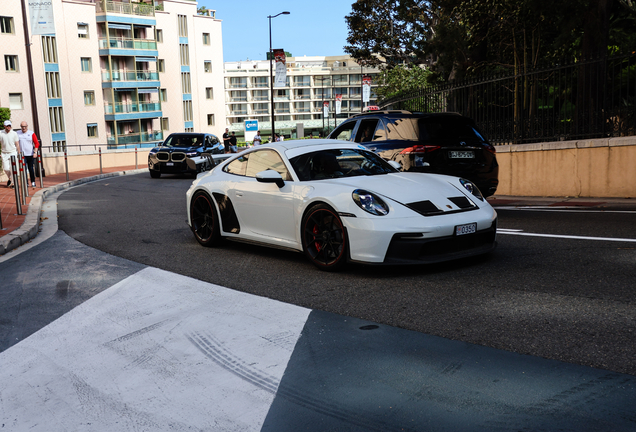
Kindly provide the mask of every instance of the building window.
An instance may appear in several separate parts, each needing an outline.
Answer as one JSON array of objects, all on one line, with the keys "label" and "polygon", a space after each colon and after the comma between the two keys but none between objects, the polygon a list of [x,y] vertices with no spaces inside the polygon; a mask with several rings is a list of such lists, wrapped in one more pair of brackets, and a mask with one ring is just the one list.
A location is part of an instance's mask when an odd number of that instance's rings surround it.
[{"label": "building window", "polygon": [[187,19],[186,15],[177,15],[178,19],[178,26],[179,36],[182,37],[187,37],[188,35],[187,23]]},{"label": "building window", "polygon": [[60,98],[61,96],[60,80],[59,76],[59,72],[45,72],[46,83],[47,87],[47,98]]},{"label": "building window", "polygon": [[184,122],[188,122],[193,120],[193,112],[192,101],[183,101],[183,112]]},{"label": "building window", "polygon": [[18,56],[16,55],[6,55],[4,56],[5,60],[5,70],[8,72],[17,72],[19,71],[18,62]]},{"label": "building window", "polygon": [[162,130],[169,130],[169,119],[166,117],[162,117],[161,120],[161,126]]},{"label": "building window", "polygon": [[79,23],[77,24],[78,32],[78,38],[88,38],[88,24],[84,23]]},{"label": "building window", "polygon": [[211,126],[215,126],[215,119],[214,114],[208,114],[207,117],[208,125]]},{"label": "building window", "polygon": [[51,132],[54,133],[61,133],[65,131],[63,112],[62,107],[49,107],[49,112]]},{"label": "building window", "polygon": [[181,66],[189,66],[190,62],[189,61],[189,55],[188,44],[180,44],[180,56]]},{"label": "building window", "polygon": [[160,29],[156,29],[156,41],[160,43],[164,42],[163,41],[163,31]]},{"label": "building window", "polygon": [[94,91],[84,91],[84,103],[86,106],[90,106],[95,105],[95,95]]},{"label": "building window", "polygon": [[47,63],[57,63],[57,57],[56,38],[53,36],[42,36],[42,46],[44,62]]},{"label": "building window", "polygon": [[204,72],[207,73],[211,73],[212,71],[212,62],[210,61],[204,61]]},{"label": "building window", "polygon": [[19,110],[23,109],[23,100],[22,93],[9,93],[9,108]]},{"label": "building window", "polygon": [[203,33],[203,44],[206,45],[210,45],[210,34],[208,33]]},{"label": "building window", "polygon": [[90,58],[82,57],[81,60],[81,68],[82,72],[92,72],[92,59]]},{"label": "building window", "polygon": [[97,128],[97,124],[88,124],[87,127],[87,136],[90,138],[94,138],[98,137]]},{"label": "building window", "polygon": [[213,90],[213,88],[212,87],[208,87],[207,89],[206,87],[206,99],[214,99]]},{"label": "building window", "polygon": [[182,93],[185,94],[190,94],[191,92],[191,82],[190,73],[186,72],[182,72],[184,73],[181,73],[181,81]]},{"label": "building window", "polygon": [[162,73],[165,72],[165,63],[164,59],[158,59],[157,66],[158,72]]},{"label": "building window", "polygon": [[5,34],[12,34],[13,32],[13,18],[11,17],[0,16],[0,33]]},{"label": "building window", "polygon": [[65,139],[60,141],[53,141],[52,144],[54,153],[55,152],[63,152],[67,150],[66,143]]},{"label": "building window", "polygon": [[159,94],[161,103],[162,102],[166,102],[167,100],[167,89],[162,88],[161,90],[160,88],[160,94]]}]

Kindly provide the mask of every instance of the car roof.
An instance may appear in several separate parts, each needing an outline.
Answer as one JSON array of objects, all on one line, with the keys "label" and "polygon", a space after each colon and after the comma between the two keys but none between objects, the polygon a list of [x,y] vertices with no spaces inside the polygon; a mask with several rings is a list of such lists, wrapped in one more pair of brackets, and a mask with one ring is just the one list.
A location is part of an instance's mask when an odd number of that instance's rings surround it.
[{"label": "car roof", "polygon": [[210,133],[196,132],[178,132],[176,133],[172,133],[167,137],[174,136],[193,136],[210,135],[214,135]]},{"label": "car roof", "polygon": [[375,111],[371,111],[360,113],[354,114],[348,118],[351,119],[355,119],[363,117],[371,117],[375,116],[388,117],[449,117],[465,117],[460,114],[455,112],[440,112],[436,113],[416,112],[401,110],[377,110]]},{"label": "car roof", "polygon": [[270,143],[255,147],[254,149],[267,148],[273,148],[284,154],[289,158],[291,158],[309,152],[323,150],[348,148],[355,149],[367,149],[362,145],[348,141],[329,139],[305,139],[303,140],[290,140],[279,142]]}]

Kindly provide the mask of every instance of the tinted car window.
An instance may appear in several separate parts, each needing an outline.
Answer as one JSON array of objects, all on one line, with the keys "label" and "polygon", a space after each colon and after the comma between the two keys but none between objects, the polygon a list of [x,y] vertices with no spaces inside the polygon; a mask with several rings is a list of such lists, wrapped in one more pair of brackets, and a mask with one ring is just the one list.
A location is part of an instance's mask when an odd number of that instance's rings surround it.
[{"label": "tinted car window", "polygon": [[228,173],[233,174],[244,176],[246,172],[247,167],[247,163],[249,154],[239,157],[231,162],[222,170]]},{"label": "tinted car window", "polygon": [[255,177],[257,173],[270,169],[276,171],[282,176],[283,180],[289,181],[291,178],[286,167],[278,153],[272,150],[261,150],[249,154],[249,158],[245,175],[249,177]]},{"label": "tinted car window", "polygon": [[356,136],[355,141],[359,143],[370,142],[375,139],[375,133],[379,120],[377,119],[363,119],[360,123]]},{"label": "tinted car window", "polygon": [[203,135],[178,135],[172,134],[164,141],[163,145],[170,147],[186,147],[199,146],[203,144]]},{"label": "tinted car window", "polygon": [[391,140],[419,141],[424,142],[444,140],[478,140],[485,142],[484,138],[470,122],[465,119],[458,117],[432,117],[430,118],[408,118],[388,119],[387,130],[387,137]]},{"label": "tinted car window", "polygon": [[330,138],[334,139],[345,140],[351,140],[351,136],[354,128],[357,122],[355,121],[350,121],[344,123],[331,134]]},{"label": "tinted car window", "polygon": [[337,150],[333,150],[322,150],[305,154],[292,158],[290,161],[296,173],[301,181],[318,180],[330,178],[349,177],[365,175],[373,175],[391,173],[397,171],[385,161],[374,153],[366,150],[350,149],[343,149]]}]

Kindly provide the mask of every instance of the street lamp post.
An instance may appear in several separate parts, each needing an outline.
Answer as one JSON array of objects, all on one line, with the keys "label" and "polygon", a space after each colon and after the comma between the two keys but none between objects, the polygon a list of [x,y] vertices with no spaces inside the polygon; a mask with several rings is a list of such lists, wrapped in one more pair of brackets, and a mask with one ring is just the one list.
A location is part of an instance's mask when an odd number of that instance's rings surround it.
[{"label": "street lamp post", "polygon": [[287,10],[276,15],[268,16],[269,24],[269,46],[270,68],[270,92],[271,114],[271,136],[274,140],[275,133],[275,129],[274,122],[275,124],[274,116],[275,118],[274,109],[273,81],[273,58],[272,43],[271,22],[272,18],[274,18],[280,15],[286,15],[291,14]]}]

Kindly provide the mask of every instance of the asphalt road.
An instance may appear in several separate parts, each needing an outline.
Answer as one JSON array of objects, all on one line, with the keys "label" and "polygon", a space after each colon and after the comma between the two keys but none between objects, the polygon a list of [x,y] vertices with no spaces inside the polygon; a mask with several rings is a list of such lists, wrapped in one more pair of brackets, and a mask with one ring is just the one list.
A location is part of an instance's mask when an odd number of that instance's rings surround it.
[{"label": "asphalt road", "polygon": [[[219,248],[203,248],[195,240],[186,223],[185,194],[192,179],[167,176],[157,179],[141,174],[103,180],[72,189],[61,195],[58,201],[59,228],[82,243],[116,256],[220,285],[302,306],[491,347],[636,375],[636,243],[574,238],[530,237],[502,233],[498,237],[499,247],[488,257],[425,267],[391,267],[354,265],[339,273],[325,273],[314,268],[302,254],[231,242]],[[498,210],[500,229],[536,233],[591,237],[636,238],[636,213],[586,212],[557,212],[506,210]]]}]

